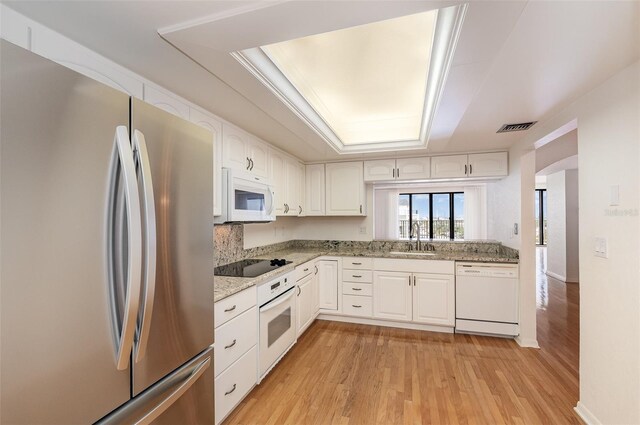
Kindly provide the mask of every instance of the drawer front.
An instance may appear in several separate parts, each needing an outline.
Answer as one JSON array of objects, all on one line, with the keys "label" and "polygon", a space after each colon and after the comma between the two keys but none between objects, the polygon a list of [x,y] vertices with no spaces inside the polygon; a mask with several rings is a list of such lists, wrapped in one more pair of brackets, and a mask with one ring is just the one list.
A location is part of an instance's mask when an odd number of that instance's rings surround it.
[{"label": "drawer front", "polygon": [[215,372],[215,376],[217,376],[238,359],[258,342],[258,324],[257,307],[254,307],[215,329],[216,355],[214,356]]},{"label": "drawer front", "polygon": [[343,260],[343,269],[347,269],[373,270],[373,259],[364,257],[344,257]]},{"label": "drawer front", "polygon": [[214,304],[214,324],[216,328],[220,326],[256,305],[257,301],[257,294],[256,287],[250,287],[238,293],[219,301]]},{"label": "drawer front", "polygon": [[372,284],[366,283],[351,283],[343,282],[343,294],[346,295],[370,296],[372,296],[373,291]]},{"label": "drawer front", "polygon": [[447,260],[429,260],[428,257],[424,259],[404,259],[378,258],[374,259],[374,270],[379,271],[386,271],[391,272],[400,271],[410,273],[421,273],[442,274],[455,275],[455,262]]},{"label": "drawer front", "polygon": [[347,315],[356,316],[368,317],[372,317],[372,297],[362,296],[347,295],[343,295],[343,313]]},{"label": "drawer front", "polygon": [[214,380],[215,393],[215,421],[218,425],[245,396],[252,388],[256,384],[257,372],[257,347],[256,345]]},{"label": "drawer front", "polygon": [[314,266],[315,266],[313,262],[307,262],[295,268],[295,276],[296,282],[302,279],[310,274],[314,272]]},{"label": "drawer front", "polygon": [[373,276],[373,272],[369,270],[363,270],[343,269],[342,277],[344,282],[365,283],[372,283]]}]

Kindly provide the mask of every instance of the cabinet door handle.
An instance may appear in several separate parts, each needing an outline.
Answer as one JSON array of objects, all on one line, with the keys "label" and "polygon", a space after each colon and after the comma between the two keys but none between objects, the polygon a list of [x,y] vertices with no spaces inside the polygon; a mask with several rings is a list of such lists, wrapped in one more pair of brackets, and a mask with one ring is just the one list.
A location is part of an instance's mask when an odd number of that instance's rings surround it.
[{"label": "cabinet door handle", "polygon": [[297,296],[299,297],[301,293],[301,289],[300,286],[297,286],[298,290],[298,292]]},{"label": "cabinet door handle", "polygon": [[352,307],[356,308],[360,308],[363,306],[359,305],[352,305]]},{"label": "cabinet door handle", "polygon": [[397,168],[396,171],[396,177],[398,178],[400,177],[399,173],[400,175],[399,171],[399,168]]},{"label": "cabinet door handle", "polygon": [[314,274],[317,274],[318,272],[318,267],[316,266],[314,266],[315,272]]},{"label": "cabinet door handle", "polygon": [[250,164],[251,164],[250,166],[250,170],[253,170],[254,166],[254,162],[253,159],[250,158]]},{"label": "cabinet door handle", "polygon": [[360,205],[360,214],[362,214],[362,205]]},{"label": "cabinet door handle", "polygon": [[224,347],[224,349],[228,349],[236,345],[237,341],[235,338],[232,343]]},{"label": "cabinet door handle", "polygon": [[310,269],[308,268],[306,268],[302,271],[306,272]]},{"label": "cabinet door handle", "polygon": [[472,173],[472,164],[469,164],[469,175],[473,174]]},{"label": "cabinet door handle", "polygon": [[465,175],[469,174],[467,172],[467,164],[465,164]]},{"label": "cabinet door handle", "polygon": [[395,167],[392,171],[393,176],[395,179],[395,174],[396,170]]},{"label": "cabinet door handle", "polygon": [[362,291],[362,288],[352,288],[354,292],[355,291]]},{"label": "cabinet door handle", "polygon": [[409,286],[413,285],[412,284],[412,277],[410,274],[409,279]]},{"label": "cabinet door handle", "polygon": [[303,209],[302,211],[302,207],[300,205],[299,208],[299,213],[301,216]]},{"label": "cabinet door handle", "polygon": [[229,308],[224,310],[224,312],[230,312],[236,309],[236,305],[233,305],[233,306]]},{"label": "cabinet door handle", "polygon": [[248,157],[246,157],[247,162],[246,169],[247,170],[251,169],[250,168],[250,158]]},{"label": "cabinet door handle", "polygon": [[416,277],[414,274],[413,281],[414,286],[416,286]]},{"label": "cabinet door handle", "polygon": [[362,278],[362,275],[352,275],[353,278]]},{"label": "cabinet door handle", "polygon": [[232,389],[229,391],[225,392],[225,396],[230,394],[234,392],[236,389],[236,384],[234,384]]}]

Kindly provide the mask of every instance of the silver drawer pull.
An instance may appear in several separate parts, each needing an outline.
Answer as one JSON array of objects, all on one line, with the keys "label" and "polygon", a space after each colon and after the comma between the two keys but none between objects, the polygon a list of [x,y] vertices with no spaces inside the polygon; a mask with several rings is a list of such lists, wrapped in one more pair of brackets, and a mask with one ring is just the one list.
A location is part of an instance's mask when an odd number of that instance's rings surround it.
[{"label": "silver drawer pull", "polygon": [[306,268],[302,271],[306,272],[309,271],[309,268]]},{"label": "silver drawer pull", "polygon": [[236,389],[236,384],[234,384],[232,389],[229,391],[225,392],[224,396],[225,394],[225,396],[230,394],[234,392]]},{"label": "silver drawer pull", "polygon": [[352,262],[352,265],[362,265],[362,263],[360,262]]},{"label": "silver drawer pull", "polygon": [[228,349],[236,345],[236,341],[237,342],[235,338],[231,344],[224,347],[226,349]]},{"label": "silver drawer pull", "polygon": [[362,276],[360,275],[352,275],[353,278],[362,278]]},{"label": "silver drawer pull", "polygon": [[224,312],[230,312],[236,309],[236,305],[231,306],[233,307],[224,310]]},{"label": "silver drawer pull", "polygon": [[352,307],[359,308],[363,307],[360,305],[352,305]]},{"label": "silver drawer pull", "polygon": [[361,288],[352,288],[354,292],[355,291],[360,291],[363,289]]}]

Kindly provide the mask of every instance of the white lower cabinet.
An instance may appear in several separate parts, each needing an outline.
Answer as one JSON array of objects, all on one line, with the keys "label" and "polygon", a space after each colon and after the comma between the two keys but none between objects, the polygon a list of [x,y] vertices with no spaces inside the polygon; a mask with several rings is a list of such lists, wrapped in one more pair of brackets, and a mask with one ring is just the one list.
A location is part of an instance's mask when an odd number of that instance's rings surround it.
[{"label": "white lower cabinet", "polygon": [[338,310],[338,260],[319,260],[316,264],[318,269],[319,289],[319,308],[323,310],[336,311]]},{"label": "white lower cabinet", "polygon": [[257,351],[257,347],[254,346],[227,369],[215,378],[215,420],[216,424],[221,423],[226,417],[254,386],[256,383]]},{"label": "white lower cabinet", "polygon": [[368,296],[348,295],[343,295],[343,314],[352,316],[371,317],[372,315],[372,297]]},{"label": "white lower cabinet", "polygon": [[215,335],[214,370],[215,423],[219,424],[248,393],[256,385],[257,377],[258,309],[256,305],[257,294],[256,287],[252,287],[219,301],[214,304]]},{"label": "white lower cabinet", "polygon": [[375,271],[373,275],[373,317],[376,318],[398,321],[411,321],[412,317],[412,295],[411,274],[404,272],[382,271]]},{"label": "white lower cabinet", "polygon": [[300,336],[308,327],[312,322],[315,317],[314,310],[315,305],[314,292],[315,288],[314,281],[317,275],[309,274],[300,280],[297,284],[296,313],[297,319],[297,336]]},{"label": "white lower cabinet", "polygon": [[436,325],[448,326],[453,327],[455,324],[455,283],[454,276],[450,275],[426,274],[414,274],[413,299],[413,322]]}]

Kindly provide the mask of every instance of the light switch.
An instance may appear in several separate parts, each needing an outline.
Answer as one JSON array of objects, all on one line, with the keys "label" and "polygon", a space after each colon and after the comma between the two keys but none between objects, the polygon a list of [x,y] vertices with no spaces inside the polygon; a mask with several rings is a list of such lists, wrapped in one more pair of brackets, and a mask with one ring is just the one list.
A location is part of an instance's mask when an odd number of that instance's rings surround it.
[{"label": "light switch", "polygon": [[596,237],[595,240],[595,256],[604,258],[608,258],[607,240],[606,238]]},{"label": "light switch", "polygon": [[617,206],[620,204],[619,193],[619,185],[611,185],[610,188],[610,206]]}]

